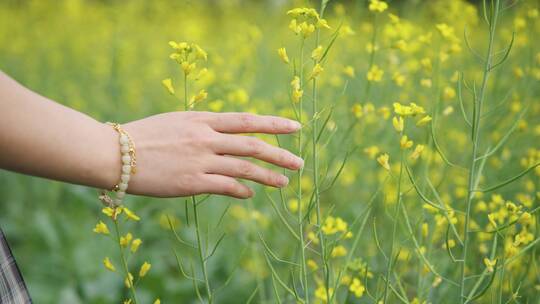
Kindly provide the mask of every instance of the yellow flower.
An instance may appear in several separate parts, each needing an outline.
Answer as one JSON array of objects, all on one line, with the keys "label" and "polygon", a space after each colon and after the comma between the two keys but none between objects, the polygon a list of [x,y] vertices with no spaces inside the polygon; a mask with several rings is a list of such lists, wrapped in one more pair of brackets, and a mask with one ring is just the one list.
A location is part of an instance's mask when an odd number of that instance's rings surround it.
[{"label": "yellow flower", "polygon": [[394,129],[398,132],[402,132],[404,129],[404,119],[400,116],[396,117],[393,117],[392,122]]},{"label": "yellow flower", "polygon": [[292,19],[290,23],[289,24],[289,29],[291,29],[295,34],[299,34],[301,29],[300,28],[297,23],[297,21],[296,19]]},{"label": "yellow flower", "polygon": [[203,101],[208,97],[208,93],[203,89],[201,89],[197,95],[192,96],[192,97],[190,100],[190,107],[192,107],[196,104]]},{"label": "yellow flower", "polygon": [[144,262],[140,269],[139,273],[139,277],[143,278],[142,277],[146,276],[146,275],[151,268],[151,264],[147,262]]},{"label": "yellow flower", "polygon": [[362,117],[363,115],[363,109],[361,104],[354,104],[351,110],[355,117],[358,118]]},{"label": "yellow flower", "polygon": [[92,232],[94,232],[98,234],[102,234],[106,235],[110,234],[110,232],[107,226],[104,222],[100,221],[96,224],[96,225]]},{"label": "yellow flower", "polygon": [[362,151],[367,154],[369,158],[374,159],[380,153],[380,149],[376,146],[370,146],[366,148]]},{"label": "yellow flower", "polygon": [[315,233],[311,231],[307,234],[307,236],[310,241],[311,242],[315,244],[319,244],[319,239]]},{"label": "yellow flower", "polygon": [[207,54],[201,47],[196,44],[194,44],[195,51],[195,55],[197,59],[201,59],[202,60],[207,61]]},{"label": "yellow flower", "polygon": [[292,100],[297,103],[298,102],[299,102],[303,95],[303,90],[301,90],[300,78],[297,76],[295,76],[291,82],[292,92]]},{"label": "yellow flower", "polygon": [[138,249],[142,243],[142,240],[138,238],[132,241],[134,242],[131,243],[131,247],[130,249],[132,253],[135,253]]},{"label": "yellow flower", "polygon": [[295,90],[300,90],[301,86],[300,82],[300,78],[298,76],[294,76],[294,77],[290,84],[294,91]]},{"label": "yellow flower", "polygon": [[132,304],[132,299],[126,299],[128,300],[124,300],[123,303],[124,304]]},{"label": "yellow flower", "polygon": [[124,207],[124,212],[128,219],[135,221],[139,221],[140,219],[140,217],[135,214],[135,213],[128,209],[129,208]]},{"label": "yellow flower", "polygon": [[133,237],[131,233],[127,233],[125,236],[121,236],[119,242],[122,247],[127,247],[130,243],[132,241]]},{"label": "yellow flower", "polygon": [[443,37],[449,39],[453,39],[455,36],[453,27],[449,26],[445,23],[440,23],[442,24],[437,24],[436,27],[437,29]]},{"label": "yellow flower", "polygon": [[411,116],[415,114],[414,113],[412,107],[403,105],[399,103],[395,102],[397,103],[393,103],[393,106],[395,114],[397,114],[403,117],[407,116]]},{"label": "yellow flower", "polygon": [[306,38],[310,35],[315,31],[315,27],[313,24],[309,24],[306,22],[302,22],[299,26],[300,30],[300,33],[302,33],[303,37]]},{"label": "yellow flower", "polygon": [[322,285],[321,285],[316,289],[315,293],[315,297],[325,303],[327,302],[327,292],[330,296],[331,297],[333,293],[333,288],[329,288],[328,290]]},{"label": "yellow flower", "polygon": [[403,149],[408,149],[412,147],[413,145],[413,141],[409,140],[407,136],[408,135],[403,135],[400,140],[400,147]]},{"label": "yellow flower", "polygon": [[108,257],[106,257],[103,261],[104,267],[108,270],[112,272],[115,272],[116,270],[114,266]]},{"label": "yellow flower", "polygon": [[456,95],[456,91],[451,87],[448,86],[444,88],[443,92],[443,96],[445,100],[449,100],[453,99]]},{"label": "yellow flower", "polygon": [[114,220],[116,220],[117,216],[122,213],[123,209],[123,207],[116,207],[112,208],[110,207],[106,207],[102,209],[102,213],[103,213]]},{"label": "yellow flower", "polygon": [[317,19],[319,19],[319,15],[315,9],[303,7],[304,8],[296,8],[289,10],[286,14],[292,16],[290,17],[297,18],[303,16],[305,17],[309,17]]},{"label": "yellow flower", "polygon": [[355,71],[353,67],[351,66],[345,66],[342,71],[343,73],[344,74],[349,77],[352,78],[355,76]]},{"label": "yellow flower", "polygon": [[420,144],[418,145],[417,145],[412,153],[411,153],[410,157],[413,161],[414,160],[418,159],[421,155],[426,146]]},{"label": "yellow flower", "polygon": [[283,47],[278,49],[278,54],[282,61],[287,64],[289,63],[289,59],[285,48]]},{"label": "yellow flower", "polygon": [[363,294],[365,290],[365,288],[361,281],[357,278],[354,278],[351,285],[349,286],[349,290],[358,298],[362,297]]},{"label": "yellow flower", "polygon": [[416,124],[418,126],[423,126],[427,124],[432,120],[431,116],[428,115],[419,120]]},{"label": "yellow flower", "polygon": [[296,103],[298,103],[302,97],[303,95],[303,90],[294,90],[292,93],[292,100]]},{"label": "yellow flower", "polygon": [[377,66],[378,65],[373,65],[367,73],[366,78],[367,76],[368,81],[379,82],[381,81],[384,74],[384,71]]},{"label": "yellow flower", "polygon": [[323,48],[320,44],[318,47],[313,50],[311,54],[311,58],[316,61],[320,61],[322,58],[323,52]]},{"label": "yellow flower", "polygon": [[307,264],[308,267],[313,271],[317,270],[318,268],[318,266],[316,262],[312,259],[308,259]]},{"label": "yellow flower", "polygon": [[195,62],[191,63],[185,61],[181,63],[181,68],[186,76],[188,75],[196,69],[196,64]]},{"label": "yellow flower", "polygon": [[317,22],[317,27],[322,28],[330,29],[331,28],[328,24],[327,20],[320,18]]},{"label": "yellow flower", "polygon": [[422,226],[422,235],[423,237],[427,237],[429,232],[429,227],[427,223],[423,223]]},{"label": "yellow flower", "polygon": [[432,80],[428,78],[424,78],[420,80],[420,85],[427,88],[431,88],[432,86]]},{"label": "yellow flower", "polygon": [[385,154],[380,155],[377,159],[377,161],[382,167],[388,171],[390,170],[389,159],[389,155],[385,153]]},{"label": "yellow flower", "polygon": [[386,11],[384,10],[388,9],[388,5],[385,1],[375,0],[370,0],[369,9],[371,11],[380,13]]},{"label": "yellow flower", "polygon": [[483,261],[489,273],[494,271],[494,266],[496,265],[497,261],[497,259],[493,260],[491,260],[488,258],[484,258],[484,260]]},{"label": "yellow flower", "polygon": [[324,70],[320,64],[316,64],[313,68],[313,69],[311,73],[310,79],[313,79],[318,77]]},{"label": "yellow flower", "polygon": [[133,275],[130,273],[128,273],[127,277],[125,279],[124,283],[127,288],[131,288],[133,285]]},{"label": "yellow flower", "polygon": [[293,198],[289,200],[287,205],[288,205],[289,210],[293,213],[297,212],[299,207],[299,205],[298,200]]},{"label": "yellow flower", "polygon": [[172,80],[169,78],[162,80],[162,84],[171,95],[174,95],[174,89],[172,84]]},{"label": "yellow flower", "polygon": [[399,72],[395,72],[392,77],[392,79],[397,86],[401,86],[400,87],[404,85],[406,79],[404,75],[400,74]]},{"label": "yellow flower", "polygon": [[208,75],[212,76],[212,74],[209,74],[209,72],[207,68],[202,68],[198,73],[196,77],[195,76],[195,80],[201,80],[204,76]]},{"label": "yellow flower", "polygon": [[343,25],[339,30],[339,34],[345,36],[351,36],[356,34],[354,30],[348,25]]},{"label": "yellow flower", "polygon": [[156,299],[153,304],[161,304],[161,303],[160,299]]}]

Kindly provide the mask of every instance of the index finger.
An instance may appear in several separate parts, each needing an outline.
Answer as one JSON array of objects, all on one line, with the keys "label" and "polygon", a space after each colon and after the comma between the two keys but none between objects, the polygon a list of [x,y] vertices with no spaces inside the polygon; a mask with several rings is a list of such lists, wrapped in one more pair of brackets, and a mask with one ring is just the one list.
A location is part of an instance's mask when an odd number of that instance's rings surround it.
[{"label": "index finger", "polygon": [[278,134],[285,134],[292,133],[301,128],[301,124],[299,122],[285,118],[275,116],[263,115],[259,115],[247,113],[232,113],[211,113],[207,122],[209,126],[218,132],[225,133],[255,133]]}]

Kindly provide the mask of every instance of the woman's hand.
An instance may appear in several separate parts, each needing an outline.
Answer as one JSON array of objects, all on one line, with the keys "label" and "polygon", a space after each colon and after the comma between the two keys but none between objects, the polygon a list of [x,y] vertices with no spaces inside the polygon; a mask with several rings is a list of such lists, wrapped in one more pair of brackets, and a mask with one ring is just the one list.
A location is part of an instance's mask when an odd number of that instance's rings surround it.
[{"label": "woman's hand", "polygon": [[[137,172],[130,180],[128,193],[161,197],[186,196],[205,193],[220,194],[240,198],[250,198],[254,192],[248,187],[237,181],[238,178],[251,180],[268,186],[281,187],[288,185],[288,178],[281,174],[254,164],[248,160],[236,157],[252,157],[287,169],[296,170],[303,166],[303,160],[286,150],[273,146],[253,137],[236,135],[238,133],[252,133],[285,134],[297,131],[301,127],[298,122],[283,118],[242,113],[179,112],[172,112],[153,116],[125,124],[122,127],[129,133],[136,147]],[[116,183],[120,169],[119,155],[116,168],[111,170],[115,175],[110,178]],[[114,142],[117,146],[117,134]]]}]

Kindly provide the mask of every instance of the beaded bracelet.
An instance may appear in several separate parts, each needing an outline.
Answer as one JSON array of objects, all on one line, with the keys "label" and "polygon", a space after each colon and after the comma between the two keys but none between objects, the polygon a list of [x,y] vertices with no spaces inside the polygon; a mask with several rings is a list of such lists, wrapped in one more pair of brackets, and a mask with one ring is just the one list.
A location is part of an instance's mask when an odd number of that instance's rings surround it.
[{"label": "beaded bracelet", "polygon": [[122,165],[120,181],[110,191],[117,193],[114,199],[109,196],[106,190],[102,190],[101,194],[98,198],[107,206],[112,207],[116,207],[121,205],[126,193],[131,175],[136,173],[136,161],[135,146],[130,136],[119,124],[107,122],[113,129],[119,133],[119,138],[121,157]]}]

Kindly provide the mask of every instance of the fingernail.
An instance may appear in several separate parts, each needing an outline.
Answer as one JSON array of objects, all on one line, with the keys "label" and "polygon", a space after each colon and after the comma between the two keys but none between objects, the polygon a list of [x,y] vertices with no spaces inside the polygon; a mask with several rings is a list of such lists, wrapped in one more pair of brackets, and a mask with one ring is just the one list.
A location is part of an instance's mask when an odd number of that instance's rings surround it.
[{"label": "fingernail", "polygon": [[297,130],[301,128],[302,126],[300,122],[292,120],[289,120],[289,124],[291,129]]},{"label": "fingernail", "polygon": [[301,158],[297,156],[295,162],[298,168],[302,168],[304,165],[304,160]]},{"label": "fingernail", "polygon": [[289,181],[288,177],[287,177],[283,175],[281,175],[278,181],[278,186],[283,187],[287,185],[288,185]]}]

